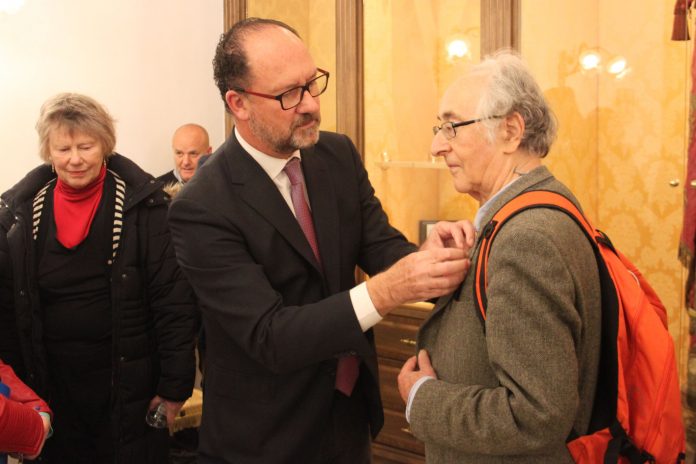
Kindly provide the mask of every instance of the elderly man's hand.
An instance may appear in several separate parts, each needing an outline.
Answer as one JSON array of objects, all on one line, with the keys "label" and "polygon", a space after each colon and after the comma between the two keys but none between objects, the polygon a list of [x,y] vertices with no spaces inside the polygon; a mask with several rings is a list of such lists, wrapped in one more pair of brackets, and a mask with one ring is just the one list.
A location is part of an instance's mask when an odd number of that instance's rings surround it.
[{"label": "elderly man's hand", "polygon": [[408,359],[403,366],[398,376],[398,386],[401,398],[407,403],[411,389],[416,382],[421,378],[427,376],[438,378],[433,368],[428,354],[426,350],[420,350],[417,357],[415,356]]}]

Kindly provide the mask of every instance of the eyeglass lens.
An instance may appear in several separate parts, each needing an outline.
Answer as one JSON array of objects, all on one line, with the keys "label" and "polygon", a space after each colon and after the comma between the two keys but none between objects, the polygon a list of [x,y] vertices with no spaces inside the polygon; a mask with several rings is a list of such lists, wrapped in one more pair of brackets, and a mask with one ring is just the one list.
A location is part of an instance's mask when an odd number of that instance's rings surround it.
[{"label": "eyeglass lens", "polygon": [[433,127],[433,134],[436,135],[441,130],[446,139],[451,139],[455,137],[456,133],[454,128],[451,122],[446,122],[441,125]]},{"label": "eyeglass lens", "polygon": [[281,95],[281,104],[284,109],[289,109],[299,105],[303,97],[304,91],[308,91],[312,97],[316,97],[322,94],[326,90],[328,82],[328,74],[323,74],[309,81],[305,86],[296,87],[285,92]]}]

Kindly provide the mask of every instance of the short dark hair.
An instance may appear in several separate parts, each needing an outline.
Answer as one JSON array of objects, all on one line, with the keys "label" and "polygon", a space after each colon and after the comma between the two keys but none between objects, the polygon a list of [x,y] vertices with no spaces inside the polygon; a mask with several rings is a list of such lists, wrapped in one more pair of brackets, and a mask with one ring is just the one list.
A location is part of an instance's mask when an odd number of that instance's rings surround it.
[{"label": "short dark hair", "polygon": [[[230,89],[246,87],[249,73],[248,59],[243,46],[243,42],[248,32],[259,31],[270,26],[281,27],[300,37],[296,30],[282,21],[254,17],[250,17],[235,23],[226,33],[222,34],[217,46],[213,62],[214,78],[222,98],[226,103],[225,94]],[[225,108],[229,111],[226,104]]]}]

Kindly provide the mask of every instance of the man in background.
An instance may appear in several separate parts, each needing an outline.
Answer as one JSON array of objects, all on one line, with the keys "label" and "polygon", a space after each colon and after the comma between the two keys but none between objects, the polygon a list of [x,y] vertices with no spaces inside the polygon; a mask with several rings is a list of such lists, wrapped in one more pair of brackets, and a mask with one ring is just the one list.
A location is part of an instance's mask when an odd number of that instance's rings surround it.
[{"label": "man in background", "polygon": [[[194,175],[204,159],[209,156],[212,150],[209,141],[209,136],[205,128],[197,124],[189,123],[178,128],[172,138],[172,149],[175,166],[176,168],[157,178],[163,182],[165,192],[173,198],[177,195],[183,185],[189,181]],[[198,427],[188,427],[173,433],[170,444],[170,464],[196,464],[196,450],[198,446]],[[203,362],[205,350],[204,333],[200,326],[196,345],[198,370],[195,384],[197,389],[202,387]]]},{"label": "man in background", "polygon": [[172,148],[175,167],[176,168],[157,178],[166,186],[172,184],[184,184],[190,180],[196,172],[198,165],[198,160],[201,155],[209,154],[212,152],[207,131],[200,125],[192,123],[188,123],[178,128],[175,132],[172,139]]}]

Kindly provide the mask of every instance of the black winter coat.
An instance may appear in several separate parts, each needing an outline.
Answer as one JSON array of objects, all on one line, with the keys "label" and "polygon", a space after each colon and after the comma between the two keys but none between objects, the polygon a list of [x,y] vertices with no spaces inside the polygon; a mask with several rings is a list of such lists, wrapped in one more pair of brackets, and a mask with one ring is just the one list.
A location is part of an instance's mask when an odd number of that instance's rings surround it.
[{"label": "black winter coat", "polygon": [[[175,401],[183,401],[191,395],[195,373],[195,361],[193,347],[196,328],[196,316],[193,293],[180,271],[176,261],[166,221],[168,198],[161,189],[162,185],[125,157],[115,154],[108,159],[108,168],[125,182],[122,230],[116,253],[111,265],[111,292],[113,323],[112,374],[112,428],[117,461],[132,464],[157,462],[148,437],[153,431],[143,422],[149,402],[156,395]],[[21,378],[43,398],[49,401],[47,362],[43,344],[42,322],[34,261],[35,250],[32,227],[32,204],[36,193],[55,177],[49,166],[43,165],[29,172],[25,178],[0,197],[0,359],[13,366]]]}]

